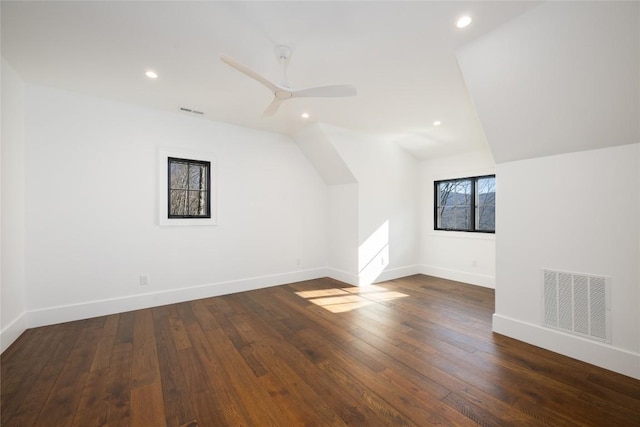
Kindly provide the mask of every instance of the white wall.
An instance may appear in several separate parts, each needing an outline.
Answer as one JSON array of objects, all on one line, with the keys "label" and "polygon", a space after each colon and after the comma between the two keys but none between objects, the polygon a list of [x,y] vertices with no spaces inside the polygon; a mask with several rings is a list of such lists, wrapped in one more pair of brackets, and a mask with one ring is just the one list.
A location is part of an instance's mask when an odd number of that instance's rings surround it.
[{"label": "white wall", "polygon": [[335,146],[322,124],[313,123],[306,126],[294,135],[294,139],[302,151],[321,177],[327,186],[328,196],[327,212],[328,216],[328,244],[327,261],[328,275],[332,278],[353,284],[358,284],[358,225],[359,221],[358,212],[358,184],[356,179]]},{"label": "white wall", "polygon": [[1,68],[2,104],[1,117],[2,122],[1,143],[1,207],[0,211],[1,225],[0,230],[1,244],[0,329],[0,351],[4,351],[27,327],[25,295],[25,174],[24,151],[24,83],[7,62],[2,58]]},{"label": "white wall", "polygon": [[360,285],[372,280],[381,281],[417,273],[418,255],[418,232],[419,228],[418,211],[418,163],[414,157],[394,143],[386,142],[371,136],[360,134],[335,127],[324,125],[325,131],[358,183],[357,191],[358,201],[358,272]]},{"label": "white wall", "polygon": [[358,254],[357,249],[359,245],[358,232],[358,183],[328,186],[328,240],[327,265],[330,277],[352,284],[358,284]]},{"label": "white wall", "polygon": [[[285,136],[213,122],[177,113],[165,113],[100,99],[96,99],[42,87],[27,86],[26,95],[26,237],[27,302],[31,326],[272,285],[326,275],[327,188],[294,142]],[[158,148],[174,148],[213,153],[217,161],[218,225],[206,227],[159,227],[157,219],[158,169]],[[150,286],[139,286],[140,274],[149,274]]]},{"label": "white wall", "polygon": [[[495,164],[488,148],[453,156],[424,161],[420,165],[420,217],[421,221],[420,244],[420,256],[421,272],[425,274],[487,287],[495,288],[495,234],[440,231],[434,230],[434,181],[438,180],[495,174]],[[496,181],[499,188],[501,179],[497,177]],[[497,189],[498,204],[501,197]]]},{"label": "white wall", "polygon": [[[638,378],[640,374],[640,242],[640,144],[624,146],[497,164],[499,190],[497,208],[497,267],[495,331],[610,369]],[[542,268],[611,277],[611,302],[612,342],[608,345],[542,328],[541,272]]]}]

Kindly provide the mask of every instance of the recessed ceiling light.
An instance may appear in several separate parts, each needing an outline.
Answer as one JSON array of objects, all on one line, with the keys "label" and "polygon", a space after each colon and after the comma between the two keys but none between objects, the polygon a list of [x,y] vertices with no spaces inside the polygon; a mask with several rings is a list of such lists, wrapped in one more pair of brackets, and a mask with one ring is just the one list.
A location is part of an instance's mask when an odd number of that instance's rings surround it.
[{"label": "recessed ceiling light", "polygon": [[153,79],[154,79],[158,78],[158,74],[155,72],[151,70],[149,70],[145,72],[145,74],[148,78]]},{"label": "recessed ceiling light", "polygon": [[438,126],[441,125],[441,121],[437,120],[438,121],[434,121],[433,124],[434,126]]},{"label": "recessed ceiling light", "polygon": [[470,16],[466,15],[467,16],[463,16],[457,21],[456,26],[458,28],[464,28],[468,26],[471,22],[472,20]]},{"label": "recessed ceiling light", "polygon": [[302,113],[301,116],[302,118],[306,119],[310,117],[310,115],[309,114],[305,112],[306,113]]}]

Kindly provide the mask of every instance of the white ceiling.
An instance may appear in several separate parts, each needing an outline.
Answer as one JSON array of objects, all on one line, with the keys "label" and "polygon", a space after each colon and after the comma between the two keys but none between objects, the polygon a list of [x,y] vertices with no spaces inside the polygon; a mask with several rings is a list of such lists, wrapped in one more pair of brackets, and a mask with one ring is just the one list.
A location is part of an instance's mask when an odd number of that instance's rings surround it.
[{"label": "white ceiling", "polygon": [[[204,118],[292,135],[311,120],[377,135],[399,143],[420,158],[441,156],[486,146],[486,141],[459,70],[455,55],[456,49],[536,6],[539,2],[206,2],[125,2],[57,2],[1,1],[2,32],[2,55],[28,82],[175,112],[181,107],[204,111]],[[262,118],[261,113],[273,97],[265,87],[234,70],[219,60],[219,54],[224,52],[276,82],[281,79],[274,47],[282,44],[292,46],[293,52],[288,69],[288,82],[295,87],[335,84],[354,84],[358,91],[357,97],[334,99],[293,99],[285,102],[274,118]],[[454,28],[457,17],[470,13],[473,23],[464,30]],[[155,69],[160,77],[153,82],[143,75],[146,69]],[[312,116],[305,120],[299,116],[306,111]],[[443,123],[437,127],[432,124],[436,119]]]}]

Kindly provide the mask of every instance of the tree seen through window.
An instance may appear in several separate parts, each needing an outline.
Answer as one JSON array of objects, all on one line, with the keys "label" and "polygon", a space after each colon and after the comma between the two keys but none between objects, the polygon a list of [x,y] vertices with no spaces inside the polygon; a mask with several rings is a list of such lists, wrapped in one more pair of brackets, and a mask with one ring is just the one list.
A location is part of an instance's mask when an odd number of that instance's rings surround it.
[{"label": "tree seen through window", "polygon": [[435,197],[434,226],[436,230],[460,231],[495,232],[495,175],[485,176],[438,181],[434,182]]},{"label": "tree seen through window", "polygon": [[168,157],[168,218],[210,218],[210,162]]}]

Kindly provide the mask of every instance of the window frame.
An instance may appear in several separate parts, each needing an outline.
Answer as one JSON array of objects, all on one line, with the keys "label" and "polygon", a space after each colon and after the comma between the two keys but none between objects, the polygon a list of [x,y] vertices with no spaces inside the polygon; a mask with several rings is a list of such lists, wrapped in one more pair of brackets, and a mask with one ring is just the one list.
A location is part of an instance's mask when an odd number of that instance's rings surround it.
[{"label": "window frame", "polygon": [[[187,219],[211,219],[211,162],[204,160],[199,160],[174,157],[167,157],[167,215],[169,219],[174,219],[178,218]],[[193,165],[197,165],[206,167],[206,214],[202,215],[175,215],[171,213],[171,192],[175,189],[171,187],[171,167],[172,163],[184,163],[189,166]],[[189,189],[189,177],[187,177],[187,192],[194,191]]]},{"label": "window frame", "polygon": [[[217,165],[216,158],[213,153],[206,151],[177,148],[158,148],[157,187],[158,191],[157,202],[157,224],[161,227],[186,226],[217,226],[219,217],[218,213],[217,190],[218,181],[217,178]],[[169,171],[168,158],[190,159],[194,159],[198,161],[205,161],[210,163],[209,174],[209,211],[210,217],[179,217],[169,218]]]},{"label": "window frame", "polygon": [[[447,231],[472,233],[495,234],[495,189],[494,192],[494,225],[493,230],[486,230],[478,229],[476,223],[476,211],[478,208],[478,201],[477,192],[478,180],[482,179],[491,178],[495,179],[495,174],[487,174],[483,175],[448,179],[438,180],[434,180],[434,193],[433,197],[434,205],[434,225],[434,230],[439,231]],[[458,182],[459,181],[471,181],[471,188],[469,210],[469,223],[471,227],[470,229],[455,228],[449,228],[439,227],[438,222],[439,212],[439,195],[438,188],[441,183],[454,182]]]}]

